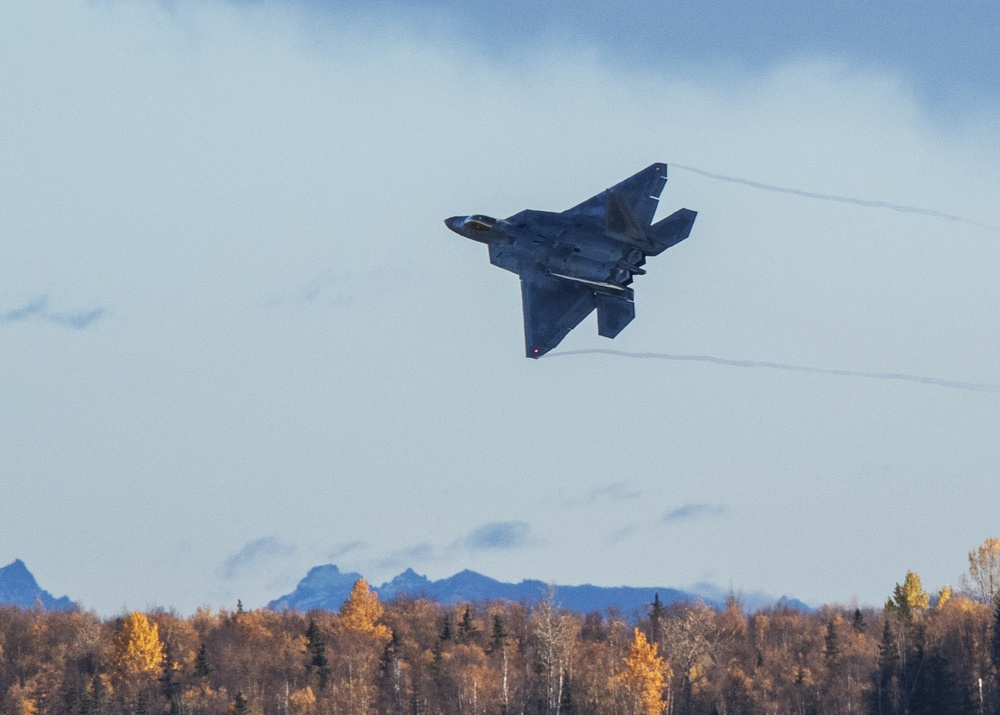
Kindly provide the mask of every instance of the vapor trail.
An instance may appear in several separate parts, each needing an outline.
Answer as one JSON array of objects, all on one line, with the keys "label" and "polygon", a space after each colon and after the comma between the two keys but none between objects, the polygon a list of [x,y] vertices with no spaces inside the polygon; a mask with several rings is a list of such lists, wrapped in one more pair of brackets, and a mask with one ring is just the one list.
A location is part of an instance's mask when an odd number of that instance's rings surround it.
[{"label": "vapor trail", "polygon": [[927,385],[978,392],[1000,393],[1000,385],[946,380],[932,377],[895,373],[872,372],[810,367],[764,361],[739,360],[700,355],[629,352],[610,349],[586,349],[549,353],[547,357],[554,357],[587,354],[604,354],[630,358],[696,362],[703,362],[735,367],[768,369],[804,373],[832,375],[844,377],[913,382]]},{"label": "vapor trail", "polygon": [[865,207],[883,208],[899,212],[912,213],[935,217],[978,227],[993,232],[1000,232],[997,227],[986,224],[970,219],[932,209],[902,205],[884,201],[870,200],[844,196],[811,192],[790,188],[766,184],[742,178],[713,173],[701,169],[674,163],[670,163],[669,167],[691,172],[713,179],[750,186],[756,188],[808,198],[852,204]]}]

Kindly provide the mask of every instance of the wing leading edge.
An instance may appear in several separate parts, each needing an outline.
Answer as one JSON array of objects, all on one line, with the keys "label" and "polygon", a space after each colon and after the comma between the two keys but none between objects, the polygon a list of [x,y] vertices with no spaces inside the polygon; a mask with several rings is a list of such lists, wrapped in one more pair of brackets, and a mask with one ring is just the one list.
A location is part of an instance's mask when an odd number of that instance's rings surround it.
[{"label": "wing leading edge", "polygon": [[[655,163],[610,188],[619,197],[624,200],[636,222],[643,228],[650,225],[655,214],[660,196],[667,179],[667,165],[663,163]],[[567,214],[603,215],[606,204],[606,192],[602,192],[568,210]]]}]

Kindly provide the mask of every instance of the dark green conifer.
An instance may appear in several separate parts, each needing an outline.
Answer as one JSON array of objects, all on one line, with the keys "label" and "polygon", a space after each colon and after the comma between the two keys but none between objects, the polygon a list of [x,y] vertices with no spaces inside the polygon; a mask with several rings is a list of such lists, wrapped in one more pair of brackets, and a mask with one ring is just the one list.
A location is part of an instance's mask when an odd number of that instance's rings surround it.
[{"label": "dark green conifer", "polygon": [[236,694],[233,706],[233,715],[246,715],[248,708],[248,702],[242,691],[238,691]]},{"label": "dark green conifer", "polygon": [[451,641],[453,637],[451,613],[447,612],[444,616],[442,630],[438,640],[442,641]]},{"label": "dark green conifer", "polygon": [[839,657],[839,643],[834,621],[829,621],[827,625],[826,634],[824,640],[824,656],[828,664],[832,664],[836,662]]},{"label": "dark green conifer", "polygon": [[471,617],[470,608],[466,606],[461,620],[458,627],[459,635],[459,639],[464,642],[468,642],[472,638],[476,631],[476,628]]},{"label": "dark green conifer", "polygon": [[317,687],[321,691],[326,688],[331,673],[325,651],[325,640],[319,628],[314,619],[310,619],[306,632],[307,642],[307,648],[310,658],[307,670],[311,671],[315,668],[317,675]]},{"label": "dark green conifer", "polygon": [[503,647],[507,634],[504,627],[502,618],[499,614],[495,614],[493,618],[493,624],[490,644],[488,649],[490,653],[500,651]]},{"label": "dark green conifer", "polygon": [[650,614],[650,642],[659,646],[661,639],[662,622],[665,616],[665,611],[657,591],[654,595],[654,600],[651,607]]},{"label": "dark green conifer", "polygon": [[200,648],[195,661],[194,668],[194,676],[197,678],[206,679],[212,673],[212,668],[208,660],[205,643],[201,643]]},{"label": "dark green conifer", "polygon": [[865,621],[864,616],[860,609],[861,608],[856,608],[854,613],[853,622],[852,624],[855,631],[859,633],[865,633]]}]

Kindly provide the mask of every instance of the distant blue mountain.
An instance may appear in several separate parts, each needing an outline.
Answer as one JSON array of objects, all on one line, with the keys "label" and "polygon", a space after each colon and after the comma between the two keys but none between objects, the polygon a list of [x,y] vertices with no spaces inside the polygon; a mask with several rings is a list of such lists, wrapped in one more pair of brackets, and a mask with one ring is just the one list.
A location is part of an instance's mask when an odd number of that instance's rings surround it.
[{"label": "distant blue mountain", "polygon": [[[379,587],[373,587],[383,601],[398,598],[426,598],[442,603],[502,600],[517,602],[537,602],[546,598],[551,588],[554,602],[561,607],[583,613],[616,608],[626,615],[642,614],[658,594],[663,605],[700,600],[714,607],[722,607],[726,595],[720,591],[712,592],[707,584],[703,584],[697,593],[662,587],[601,587],[589,585],[569,586],[551,586],[539,580],[525,580],[515,584],[498,581],[467,569],[445,579],[433,581],[408,569]],[[338,610],[347,598],[353,585],[362,576],[357,573],[343,573],[334,565],[313,567],[292,593],[272,601],[268,606],[275,610],[292,609],[305,612],[313,609]],[[778,599],[754,592],[751,603],[744,601],[745,605],[752,610],[762,607],[780,605],[801,610],[811,610],[807,605],[794,599]]]},{"label": "distant blue mountain", "polygon": [[24,608],[32,608],[39,604],[46,610],[70,610],[76,606],[67,596],[56,599],[47,591],[41,589],[23,561],[17,559],[9,565],[0,569],[0,605],[14,605]]}]

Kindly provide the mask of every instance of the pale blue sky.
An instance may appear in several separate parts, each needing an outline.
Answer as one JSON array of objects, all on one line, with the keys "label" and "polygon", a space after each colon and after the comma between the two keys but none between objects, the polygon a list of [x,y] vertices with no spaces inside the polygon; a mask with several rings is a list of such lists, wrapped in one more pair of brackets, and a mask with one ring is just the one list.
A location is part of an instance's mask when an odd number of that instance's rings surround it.
[{"label": "pale blue sky", "polygon": [[[408,566],[435,579],[468,567],[500,579],[683,587],[701,581],[825,602],[881,603],[909,568],[931,588],[957,582],[968,550],[1000,532],[992,497],[1000,467],[999,322],[1000,216],[997,62],[988,33],[998,22],[995,3],[967,3],[947,14],[932,3],[827,4],[821,16],[797,3],[759,3],[738,12],[723,3],[489,3],[15,2],[0,9],[0,403],[0,564],[23,558],[44,587],[108,614],[126,607],[261,604],[291,590],[311,566],[331,561],[380,582]],[[674,168],[664,191],[660,216],[683,206],[700,211],[691,239],[652,260],[636,284],[637,318],[614,342],[599,337],[590,318],[545,360],[524,359],[518,279],[489,265],[484,248],[448,232],[441,219],[456,214],[566,209],[657,160],[816,195],[851,197],[949,214],[969,222],[777,192]],[[642,359],[602,353],[558,354],[598,349],[715,360]]]}]

